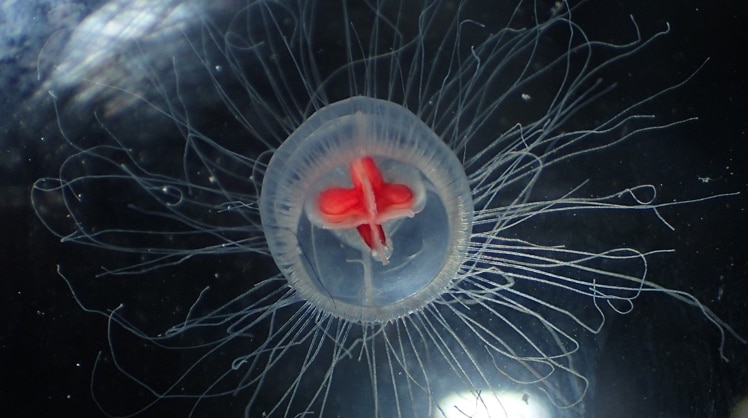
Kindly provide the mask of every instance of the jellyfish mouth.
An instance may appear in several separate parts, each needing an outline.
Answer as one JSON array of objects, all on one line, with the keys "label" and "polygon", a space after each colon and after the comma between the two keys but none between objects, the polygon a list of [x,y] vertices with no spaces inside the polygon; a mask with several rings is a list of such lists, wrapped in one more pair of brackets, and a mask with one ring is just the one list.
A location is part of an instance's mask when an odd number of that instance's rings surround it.
[{"label": "jellyfish mouth", "polygon": [[392,245],[382,226],[384,222],[407,217],[411,218],[416,215],[417,197],[413,190],[405,184],[386,182],[372,157],[355,158],[348,167],[353,187],[349,188],[339,187],[332,187],[322,191],[318,196],[317,205],[324,229],[345,230],[355,228],[364,242],[371,251],[372,257],[379,260],[384,265],[388,264],[392,253]]}]

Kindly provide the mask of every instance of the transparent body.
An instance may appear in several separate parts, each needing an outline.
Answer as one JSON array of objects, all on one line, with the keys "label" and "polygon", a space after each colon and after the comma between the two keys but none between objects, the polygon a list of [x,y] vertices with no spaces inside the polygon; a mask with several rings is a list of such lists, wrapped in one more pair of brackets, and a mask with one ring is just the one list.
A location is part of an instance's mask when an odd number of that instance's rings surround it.
[{"label": "transparent body", "polygon": [[[197,3],[124,4],[92,14],[70,37],[67,47],[39,61],[55,63],[39,95],[52,91],[61,133],[71,151],[55,176],[38,180],[31,197],[40,220],[65,242],[87,246],[96,256],[88,267],[60,268],[80,304],[109,318],[110,366],[143,392],[135,400],[111,401],[115,394],[92,390],[106,412],[117,416],[158,411],[159,405],[186,402],[188,415],[422,417],[528,414],[583,416],[589,383],[587,342],[604,329],[607,318],[630,312],[642,293],[666,294],[701,311],[723,337],[728,327],[690,294],[658,284],[647,275],[651,259],[670,255],[668,248],[639,248],[616,239],[616,228],[641,217],[665,232],[671,227],[660,214],[654,185],[628,184],[603,191],[586,191],[587,179],[564,184],[563,174],[585,157],[613,151],[627,139],[688,122],[653,118],[646,106],[691,78],[684,76],[654,93],[620,102],[604,100],[614,87],[601,79],[606,71],[666,34],[668,29],[644,37],[631,19],[631,39],[617,43],[590,40],[566,3],[520,1],[510,6],[465,2],[299,2],[255,1],[238,10]],[[406,185],[421,198],[410,215],[381,223],[392,254],[375,253],[356,230],[331,227],[318,212],[318,196],[330,187],[350,187],[350,161],[371,156],[387,181]],[[119,294],[86,294],[86,283],[95,275],[104,280],[125,276],[135,295],[122,306]],[[176,363],[154,372],[160,361],[144,360],[156,350]],[[164,282],[167,291],[146,292],[144,287]],[[132,21],[133,11],[146,13],[150,19]],[[106,39],[110,27],[130,28]],[[330,132],[348,123],[344,134]]]},{"label": "transparent body", "polygon": [[[456,156],[428,127],[409,111],[390,102],[363,97],[354,97],[328,106],[311,116],[287,139],[273,156],[264,177],[260,202],[261,219],[269,249],[285,277],[300,296],[323,311],[356,323],[385,323],[422,309],[442,294],[451,285],[465,256],[472,227],[472,198],[466,177]],[[382,225],[391,250],[387,264],[379,261],[353,227],[336,230],[319,218],[316,207],[320,193],[332,186],[352,186],[347,167],[351,161],[364,155],[376,159],[386,181],[407,185],[421,196],[412,216],[390,220]]]}]

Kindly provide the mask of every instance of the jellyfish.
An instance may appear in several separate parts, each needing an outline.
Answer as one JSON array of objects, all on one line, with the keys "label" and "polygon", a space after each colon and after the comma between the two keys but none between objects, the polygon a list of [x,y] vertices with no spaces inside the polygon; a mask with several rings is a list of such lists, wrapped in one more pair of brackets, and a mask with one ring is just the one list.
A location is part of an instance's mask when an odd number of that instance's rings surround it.
[{"label": "jellyfish", "polygon": [[[659,203],[654,184],[628,184],[604,191],[592,187],[588,178],[568,180],[567,173],[587,157],[610,153],[629,139],[688,123],[691,119],[660,120],[646,107],[696,76],[698,69],[653,93],[619,102],[605,101],[616,88],[608,73],[669,32],[643,34],[632,16],[626,41],[593,40],[574,18],[577,11],[601,5],[519,0],[512,5],[467,1],[254,1],[234,9],[195,3],[110,2],[84,20],[60,50],[39,61],[55,63],[42,89],[54,102],[60,133],[70,150],[55,176],[38,179],[31,192],[34,209],[47,228],[91,262],[58,268],[81,307],[108,318],[108,350],[98,358],[92,379],[92,393],[108,416],[131,416],[187,403],[186,416],[211,416],[239,404],[239,416],[297,417],[310,416],[432,417],[471,416],[582,416],[590,385],[586,345],[605,328],[607,318],[632,312],[640,295],[654,292],[694,307],[724,337],[733,331],[693,296],[650,279],[650,260],[671,255],[667,248],[638,248],[611,237],[622,219],[645,218],[664,230],[672,228],[661,210],[728,195]],[[117,393],[98,377],[109,367],[142,392],[136,401],[115,401]],[[100,283],[127,290],[105,296],[90,289]]]}]

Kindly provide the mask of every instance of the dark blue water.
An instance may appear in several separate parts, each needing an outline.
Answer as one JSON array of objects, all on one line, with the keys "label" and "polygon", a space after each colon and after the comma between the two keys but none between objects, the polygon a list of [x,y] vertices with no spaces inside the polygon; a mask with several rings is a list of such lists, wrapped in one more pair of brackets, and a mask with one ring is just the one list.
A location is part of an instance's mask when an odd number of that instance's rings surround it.
[{"label": "dark blue water", "polygon": [[[55,270],[59,263],[72,281],[77,294],[99,309],[114,308],[124,301],[139,307],[132,319],[140,325],[162,330],[178,321],[208,282],[216,293],[230,294],[244,287],[240,280],[217,282],[208,277],[215,269],[206,264],[202,270],[177,268],[145,282],[132,275],[98,280],[94,277],[105,257],[84,247],[64,245],[41,224],[30,208],[29,189],[36,178],[56,175],[59,166],[73,151],[62,139],[55,112],[43,83],[51,68],[45,60],[65,44],[82,20],[105,4],[4,1],[0,6],[0,81],[3,85],[0,124],[0,181],[3,237],[0,324],[0,406],[12,416],[102,416],[91,395],[115,411],[130,411],[148,402],[148,393],[114,368],[109,350],[106,318],[84,312]],[[676,253],[656,258],[650,268],[656,282],[692,293],[743,336],[747,335],[748,261],[746,254],[748,183],[745,113],[748,70],[738,61],[740,46],[747,43],[744,27],[748,17],[740,8],[683,2],[653,6],[641,1],[602,7],[591,2],[574,17],[595,38],[611,41],[627,40],[632,31],[627,15],[634,14],[643,34],[651,34],[670,22],[671,34],[608,74],[623,86],[600,103],[624,99],[632,88],[645,95],[688,76],[709,56],[710,60],[691,82],[653,104],[653,111],[676,120],[698,115],[699,121],[634,139],[616,149],[616,158],[602,161],[592,153],[558,175],[590,179],[591,191],[614,191],[628,184],[651,183],[657,185],[660,201],[685,200],[738,190],[740,196],[662,210],[676,231],[630,224],[621,245],[649,248],[674,248]],[[745,346],[728,337],[725,353],[730,363],[719,358],[719,335],[697,310],[662,295],[646,295],[639,299],[632,314],[610,317],[606,331],[596,337],[582,337],[591,388],[585,399],[585,417],[661,416],[666,417],[728,416],[729,406],[748,391],[748,357]],[[67,108],[66,133],[92,145],[103,131],[89,110]],[[168,352],[153,355],[143,369],[153,385],[174,368],[191,361]],[[163,401],[144,412],[143,416],[187,416],[191,402]],[[219,259],[235,271],[272,271],[274,265],[250,255],[244,260]],[[154,162],[171,149],[159,126],[149,129]],[[225,411],[242,411],[245,396],[226,397]],[[117,126],[119,135],[142,133],[144,126]],[[139,342],[118,334],[118,348]],[[209,11],[219,18],[236,5],[229,1],[226,9]],[[99,351],[103,353],[92,383],[92,373]],[[106,203],[93,207],[106,218]],[[156,72],[168,72],[168,66],[151,68]],[[144,29],[156,34],[156,26]]]}]

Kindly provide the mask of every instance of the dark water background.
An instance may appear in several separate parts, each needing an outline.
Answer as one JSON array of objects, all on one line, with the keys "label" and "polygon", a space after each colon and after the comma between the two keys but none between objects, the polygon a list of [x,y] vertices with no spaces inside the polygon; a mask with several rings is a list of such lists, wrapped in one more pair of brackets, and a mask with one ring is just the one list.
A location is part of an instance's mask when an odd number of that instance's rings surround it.
[{"label": "dark water background", "polygon": [[[638,138],[621,147],[619,163],[591,162],[596,171],[619,169],[629,174],[633,183],[651,183],[660,187],[662,201],[700,197],[723,192],[741,191],[741,196],[680,207],[664,213],[677,231],[650,238],[677,250],[658,266],[657,282],[692,293],[744,336],[748,336],[748,167],[748,64],[744,58],[748,49],[748,14],[742,1],[665,1],[594,2],[575,18],[592,34],[615,37],[623,16],[634,14],[644,33],[651,33],[670,22],[672,33],[642,53],[626,70],[638,69],[664,81],[684,78],[708,56],[709,62],[690,83],[658,103],[662,112],[699,117],[699,121],[662,132],[655,138]],[[82,311],[55,270],[56,264],[90,263],[84,250],[63,245],[38,222],[30,207],[29,189],[36,178],[53,174],[67,151],[59,135],[50,101],[30,100],[37,87],[37,53],[56,31],[71,28],[101,3],[1,0],[0,7],[0,238],[0,415],[10,417],[94,417],[102,415],[90,397],[92,368],[98,352],[107,349],[106,320]],[[594,388],[587,399],[589,417],[726,417],[731,402],[748,394],[748,348],[728,339],[726,354],[733,360],[727,364],[719,359],[717,334],[696,311],[660,294],[641,297],[634,312],[609,322],[607,333],[590,347],[596,362],[590,377]],[[143,299],[163,300],[164,288],[172,292],[202,285],[165,278],[163,283],[137,284]],[[113,391],[135,389],[106,381],[102,385]],[[102,292],[102,298],[117,299],[102,285],[91,291]],[[632,230],[631,242],[641,242],[644,232]]]}]

